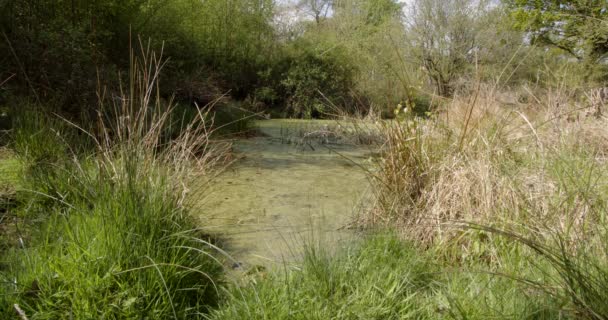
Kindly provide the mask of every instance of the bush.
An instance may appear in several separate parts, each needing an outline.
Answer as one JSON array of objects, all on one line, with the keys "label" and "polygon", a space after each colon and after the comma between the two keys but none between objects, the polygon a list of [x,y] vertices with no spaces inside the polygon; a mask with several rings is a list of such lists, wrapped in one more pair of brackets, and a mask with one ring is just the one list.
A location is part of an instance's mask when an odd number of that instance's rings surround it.
[{"label": "bush", "polygon": [[297,117],[310,118],[328,117],[332,111],[328,106],[334,105],[347,106],[351,105],[350,91],[353,85],[354,67],[349,65],[339,47],[334,49],[322,52],[313,51],[306,49],[300,54],[291,57],[291,63],[281,83],[285,91],[289,113]]}]

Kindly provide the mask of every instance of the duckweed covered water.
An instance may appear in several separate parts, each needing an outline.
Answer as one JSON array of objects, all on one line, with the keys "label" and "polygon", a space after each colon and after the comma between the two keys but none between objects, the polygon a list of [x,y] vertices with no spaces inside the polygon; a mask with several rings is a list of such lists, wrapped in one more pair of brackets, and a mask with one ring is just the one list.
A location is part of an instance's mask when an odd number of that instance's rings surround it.
[{"label": "duckweed covered water", "polygon": [[366,202],[369,184],[364,171],[360,166],[365,166],[370,156],[369,148],[331,142],[331,138],[314,132],[322,132],[330,123],[326,121],[304,120],[264,120],[256,123],[260,133],[258,137],[236,140],[234,150],[239,160],[216,180],[212,193],[204,201],[205,212],[201,218],[202,224],[209,232],[220,235],[232,256],[238,261],[233,267],[260,265],[269,265],[297,260],[304,245],[315,240],[334,247],[351,237],[347,225]]}]

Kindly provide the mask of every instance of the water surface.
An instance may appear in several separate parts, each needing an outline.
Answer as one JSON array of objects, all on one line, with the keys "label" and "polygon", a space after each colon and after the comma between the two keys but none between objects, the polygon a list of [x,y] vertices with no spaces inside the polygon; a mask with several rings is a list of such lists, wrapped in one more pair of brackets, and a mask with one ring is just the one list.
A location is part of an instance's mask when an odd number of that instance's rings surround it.
[{"label": "water surface", "polygon": [[213,186],[213,191],[204,201],[205,212],[201,218],[203,224],[210,232],[222,235],[226,242],[228,251],[243,265],[267,265],[292,261],[300,256],[303,245],[312,241],[321,241],[328,246],[338,246],[349,237],[348,225],[366,202],[368,183],[364,170],[358,165],[365,165],[371,151],[365,147],[334,143],[322,133],[329,123],[325,121],[285,120],[265,120],[255,122],[261,135],[235,141],[234,150],[239,160],[217,179]]}]

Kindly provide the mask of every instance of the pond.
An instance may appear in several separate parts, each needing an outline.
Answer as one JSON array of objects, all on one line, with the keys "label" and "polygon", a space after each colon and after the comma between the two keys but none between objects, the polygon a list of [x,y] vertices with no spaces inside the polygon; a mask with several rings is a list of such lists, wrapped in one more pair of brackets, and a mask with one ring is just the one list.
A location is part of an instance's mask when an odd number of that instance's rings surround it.
[{"label": "pond", "polygon": [[201,223],[208,232],[221,235],[227,249],[237,262],[233,267],[261,265],[265,266],[297,260],[301,255],[304,245],[321,241],[325,246],[336,247],[353,235],[347,226],[369,201],[369,184],[364,168],[368,163],[372,153],[369,147],[340,142],[330,134],[326,134],[327,128],[335,123],[318,120],[261,120],[256,122],[259,134],[254,137],[235,140],[233,148],[238,160],[213,183],[213,191],[204,200],[204,213],[201,217]]}]

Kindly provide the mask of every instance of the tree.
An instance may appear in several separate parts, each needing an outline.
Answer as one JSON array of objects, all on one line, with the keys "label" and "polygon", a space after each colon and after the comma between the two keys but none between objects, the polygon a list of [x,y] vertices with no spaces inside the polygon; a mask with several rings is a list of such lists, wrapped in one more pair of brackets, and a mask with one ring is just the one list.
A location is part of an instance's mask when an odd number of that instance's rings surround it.
[{"label": "tree", "polygon": [[[395,69],[401,60],[399,54],[401,48],[397,49],[396,46],[401,46],[403,37],[402,6],[397,0],[333,0],[330,15],[320,24],[308,23],[302,36],[320,57],[338,51],[343,51],[342,64],[354,66],[353,76],[354,80],[351,88],[352,95],[358,97],[356,105],[344,105],[345,108],[358,108],[363,111],[368,104],[383,105],[389,105],[396,104],[403,99],[402,87],[397,77]],[[331,95],[326,88],[321,88],[324,95]],[[335,99],[335,103],[344,101],[344,99]]]},{"label": "tree", "polygon": [[335,0],[334,3],[336,14],[339,15],[355,17],[358,21],[360,23],[377,26],[393,18],[398,17],[401,15],[402,4],[401,4],[394,0]]},{"label": "tree", "polygon": [[608,2],[604,0],[507,0],[515,22],[515,26],[530,33],[532,43],[557,47],[585,64],[588,76],[592,71],[592,67],[608,58]]},{"label": "tree", "polygon": [[415,0],[409,8],[409,14],[406,18],[408,25],[408,38],[413,56],[420,62],[435,88],[437,94],[441,96],[450,96],[453,92],[453,82],[456,78],[474,58],[478,37],[481,27],[478,21],[488,8],[486,1],[464,0]]},{"label": "tree", "polygon": [[319,24],[323,18],[327,17],[328,14],[332,6],[333,0],[298,0],[298,8],[303,9],[305,13],[313,17],[316,23]]}]

